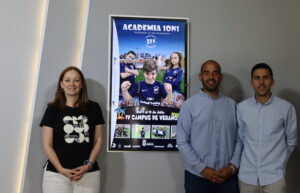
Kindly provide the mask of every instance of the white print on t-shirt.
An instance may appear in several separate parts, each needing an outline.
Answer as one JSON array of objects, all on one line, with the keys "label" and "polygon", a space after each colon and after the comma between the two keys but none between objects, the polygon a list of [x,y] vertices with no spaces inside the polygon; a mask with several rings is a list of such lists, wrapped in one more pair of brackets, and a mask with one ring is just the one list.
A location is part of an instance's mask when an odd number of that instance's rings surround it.
[{"label": "white print on t-shirt", "polygon": [[65,133],[66,133],[65,137],[65,141],[68,143],[72,143],[75,142],[80,143],[85,142],[83,141],[89,142],[89,126],[86,124],[88,120],[87,116],[81,115],[79,117],[73,116],[65,116],[63,119],[64,124],[65,122],[64,129]]}]

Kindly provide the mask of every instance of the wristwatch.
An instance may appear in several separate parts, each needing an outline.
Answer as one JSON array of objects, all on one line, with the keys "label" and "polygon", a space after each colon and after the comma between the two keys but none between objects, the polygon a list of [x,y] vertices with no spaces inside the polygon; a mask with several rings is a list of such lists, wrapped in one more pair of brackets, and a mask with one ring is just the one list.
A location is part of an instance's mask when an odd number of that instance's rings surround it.
[{"label": "wristwatch", "polygon": [[234,175],[235,174],[237,169],[236,168],[234,165],[230,164],[229,166],[232,170],[232,175]]}]

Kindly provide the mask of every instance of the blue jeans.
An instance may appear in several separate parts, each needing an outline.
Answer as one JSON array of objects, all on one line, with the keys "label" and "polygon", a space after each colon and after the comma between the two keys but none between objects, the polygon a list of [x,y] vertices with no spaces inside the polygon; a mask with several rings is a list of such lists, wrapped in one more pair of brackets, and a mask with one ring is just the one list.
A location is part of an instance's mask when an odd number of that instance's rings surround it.
[{"label": "blue jeans", "polygon": [[237,175],[234,175],[230,177],[222,184],[215,184],[208,180],[195,175],[187,171],[185,171],[185,189],[186,193],[239,193],[238,180]]}]

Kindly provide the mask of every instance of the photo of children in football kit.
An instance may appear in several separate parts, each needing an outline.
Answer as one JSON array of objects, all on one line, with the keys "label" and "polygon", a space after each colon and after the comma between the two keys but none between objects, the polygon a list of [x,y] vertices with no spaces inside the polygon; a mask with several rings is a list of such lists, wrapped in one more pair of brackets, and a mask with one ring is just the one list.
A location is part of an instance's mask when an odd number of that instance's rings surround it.
[{"label": "photo of children in football kit", "polygon": [[[120,16],[111,16],[111,78],[110,82],[111,86],[110,99],[110,122],[109,143],[108,147],[109,151],[177,151],[176,142],[176,133],[171,138],[171,127],[176,125],[181,105],[187,97],[188,69],[187,58],[187,30],[188,20],[185,18],[164,18],[160,19]],[[122,129],[121,125],[128,125],[130,135],[125,136],[120,135]],[[155,134],[153,132],[153,125],[159,126]],[[136,129],[141,124],[143,127]]]},{"label": "photo of children in football kit", "polygon": [[146,60],[143,66],[144,76],[145,80],[134,84],[134,85],[131,89],[131,83],[128,81],[122,83],[121,86],[122,94],[125,100],[125,101],[129,101],[136,97],[140,104],[141,105],[160,106],[162,101],[164,100],[168,103],[171,104],[172,96],[172,88],[171,84],[167,83],[166,82],[163,86],[161,82],[156,81],[157,72],[158,68],[155,60]]},{"label": "photo of children in football kit", "polygon": [[115,138],[130,138],[130,125],[128,124],[118,124],[116,127],[114,135]]},{"label": "photo of children in football kit", "polygon": [[[135,76],[138,75],[138,71],[134,63],[133,64],[135,57],[136,59],[136,53],[132,51],[128,51],[125,55],[125,59],[122,60],[120,64],[120,83],[121,85],[124,81],[128,81],[133,85],[135,81]],[[122,94],[120,90],[120,92],[120,97]]]},{"label": "photo of children in football kit", "polygon": [[155,139],[169,139],[170,137],[170,127],[165,125],[152,125],[152,135],[151,137]]},{"label": "photo of children in football kit", "polygon": [[169,83],[172,85],[172,89],[173,91],[178,93],[182,93],[180,86],[181,83],[183,78],[183,71],[181,62],[182,58],[182,56],[180,52],[173,52],[170,57],[170,67],[166,72],[163,79],[164,83]]},{"label": "photo of children in football kit", "polygon": [[133,125],[132,128],[132,138],[141,139],[150,139],[150,125]]}]

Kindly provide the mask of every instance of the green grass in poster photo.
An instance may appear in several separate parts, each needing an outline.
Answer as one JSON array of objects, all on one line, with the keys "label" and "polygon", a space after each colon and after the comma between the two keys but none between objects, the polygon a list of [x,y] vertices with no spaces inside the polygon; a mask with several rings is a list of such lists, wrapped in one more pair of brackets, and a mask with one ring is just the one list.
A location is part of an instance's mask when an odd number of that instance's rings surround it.
[{"label": "green grass in poster photo", "polygon": [[152,132],[151,138],[154,139],[170,139],[170,126],[168,125],[152,125],[152,129],[151,132],[152,130],[151,134]]},{"label": "green grass in poster photo", "polygon": [[114,135],[115,138],[130,138],[130,124],[116,124],[116,127]]},{"label": "green grass in poster photo", "polygon": [[132,125],[132,138],[143,138],[150,139],[150,125]]}]

